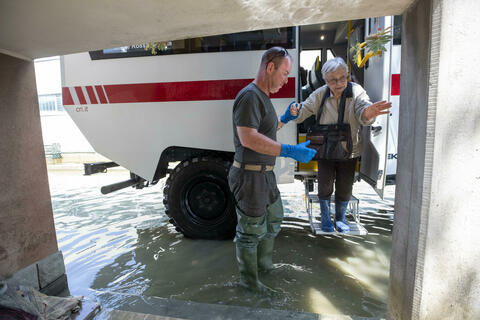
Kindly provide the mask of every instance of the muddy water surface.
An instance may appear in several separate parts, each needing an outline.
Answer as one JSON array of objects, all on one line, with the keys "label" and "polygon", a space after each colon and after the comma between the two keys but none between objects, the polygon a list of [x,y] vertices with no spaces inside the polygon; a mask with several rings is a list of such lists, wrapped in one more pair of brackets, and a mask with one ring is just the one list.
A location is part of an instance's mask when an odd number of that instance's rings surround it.
[{"label": "muddy water surface", "polygon": [[82,171],[49,171],[49,177],[58,243],[64,257],[70,290],[73,295],[83,295],[92,297],[101,292],[110,292],[187,300],[198,302],[303,311],[326,314],[343,314],[374,317],[385,317],[387,298],[393,212],[393,187],[387,187],[386,201],[381,201],[366,183],[356,183],[353,194],[359,198],[362,221],[369,232],[369,236],[313,236],[310,231],[303,201],[303,185],[299,182],[280,186],[286,217],[277,241],[274,259],[277,269],[270,274],[261,277],[265,283],[281,292],[277,298],[267,298],[246,292],[238,286],[238,276],[233,242],[229,241],[207,241],[186,239],[169,224],[162,201],[163,179],[157,185],[142,190],[126,189],[107,195],[100,194],[100,186],[128,179],[128,171],[117,171],[95,176],[82,176]]}]

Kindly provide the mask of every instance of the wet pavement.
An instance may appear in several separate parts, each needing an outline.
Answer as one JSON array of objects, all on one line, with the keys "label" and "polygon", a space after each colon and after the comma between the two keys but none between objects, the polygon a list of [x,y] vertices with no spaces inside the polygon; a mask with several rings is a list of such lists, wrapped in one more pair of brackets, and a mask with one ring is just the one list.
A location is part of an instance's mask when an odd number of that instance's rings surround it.
[{"label": "wet pavement", "polygon": [[129,188],[106,195],[100,193],[100,186],[129,179],[129,172],[121,170],[113,170],[106,174],[83,176],[80,170],[49,170],[49,178],[59,250],[63,252],[71,295],[82,295],[101,302],[104,309],[126,309],[119,299],[102,299],[102,295],[112,294],[167,298],[192,302],[328,314],[343,314],[367,317],[385,317],[388,290],[394,187],[387,187],[385,202],[381,200],[365,182],[354,184],[354,195],[360,199],[361,221],[369,232],[369,236],[312,236],[308,222],[303,195],[303,185],[300,181],[280,186],[286,217],[276,243],[274,258],[277,269],[261,278],[265,283],[281,292],[276,298],[268,298],[247,292],[238,286],[238,274],[232,241],[187,240],[169,224],[162,201],[164,179],[154,186],[140,190]]}]

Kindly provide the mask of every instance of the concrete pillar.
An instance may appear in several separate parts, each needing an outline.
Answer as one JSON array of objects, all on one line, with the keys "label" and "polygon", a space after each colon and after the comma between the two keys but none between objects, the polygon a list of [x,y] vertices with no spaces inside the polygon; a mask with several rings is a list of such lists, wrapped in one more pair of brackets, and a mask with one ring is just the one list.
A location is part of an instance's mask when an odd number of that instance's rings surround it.
[{"label": "concrete pillar", "polygon": [[0,54],[0,199],[0,279],[12,279],[42,290],[63,276],[65,272],[62,255],[58,250],[43,146],[33,61],[26,61],[6,55]]},{"label": "concrete pillar", "polygon": [[478,21],[480,10],[480,0],[418,0],[403,15],[401,86],[397,181],[388,309],[388,319],[480,319],[480,89],[480,65]]}]

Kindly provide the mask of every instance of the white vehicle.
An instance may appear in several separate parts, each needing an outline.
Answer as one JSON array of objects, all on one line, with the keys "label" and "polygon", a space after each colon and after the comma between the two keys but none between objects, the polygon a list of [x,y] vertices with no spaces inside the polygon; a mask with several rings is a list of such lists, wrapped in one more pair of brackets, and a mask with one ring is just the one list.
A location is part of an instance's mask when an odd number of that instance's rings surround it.
[{"label": "white vehicle", "polygon": [[[101,172],[112,166],[119,165],[131,170],[131,180],[104,187],[101,192],[107,193],[129,186],[140,188],[153,184],[168,175],[164,190],[164,204],[173,224],[185,235],[192,238],[223,239],[234,235],[236,216],[226,177],[233,158],[232,106],[236,94],[255,77],[262,54],[269,47],[278,45],[287,49],[293,58],[291,77],[286,85],[271,97],[277,113],[281,115],[292,100],[302,101],[307,93],[323,85],[317,63],[308,73],[299,66],[300,52],[313,49],[321,51],[318,61],[325,62],[328,53],[347,58],[346,21],[312,26],[281,28],[174,41],[164,43],[165,49],[154,56],[141,45],[74,54],[62,57],[62,91],[64,108],[97,152],[114,161],[110,163],[85,164],[86,174]],[[382,116],[365,134],[366,154],[362,156],[360,176],[370,182],[381,194],[385,181],[388,116]],[[374,100],[389,99],[390,81],[381,81],[390,78],[391,50],[374,63],[381,67],[374,69],[372,60],[371,70],[351,70]],[[278,183],[293,182],[294,177],[302,179],[314,175],[313,164],[301,167],[291,159],[278,157],[275,169]],[[283,143],[297,144],[308,123],[298,126],[290,122],[278,132],[278,140]],[[356,29],[356,40],[360,40],[371,20],[354,20],[352,24]],[[392,22],[393,16],[377,19],[376,26],[383,28]],[[383,75],[370,81],[368,74],[374,71]],[[181,162],[172,170],[168,168],[171,162]],[[320,35],[324,36],[325,41],[318,41]]]}]

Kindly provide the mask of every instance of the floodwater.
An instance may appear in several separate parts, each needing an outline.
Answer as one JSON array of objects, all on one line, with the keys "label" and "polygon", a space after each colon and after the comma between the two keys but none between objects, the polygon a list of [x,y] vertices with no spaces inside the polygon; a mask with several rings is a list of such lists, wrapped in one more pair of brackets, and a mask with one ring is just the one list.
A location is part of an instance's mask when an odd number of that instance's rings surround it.
[{"label": "floodwater", "polygon": [[[82,295],[93,298],[103,292],[152,296],[208,303],[267,308],[328,314],[343,314],[368,317],[386,317],[392,232],[394,187],[387,187],[386,201],[382,201],[366,183],[362,182],[354,184],[354,195],[360,199],[361,221],[369,232],[369,236],[313,236],[310,231],[303,196],[303,184],[299,182],[280,186],[286,217],[276,243],[274,258],[277,268],[271,274],[262,276],[262,281],[281,292],[277,297],[269,298],[250,293],[238,286],[238,275],[233,241],[187,240],[169,224],[162,201],[164,178],[157,185],[140,190],[129,188],[106,195],[100,193],[100,186],[129,179],[128,172],[119,170],[91,176],[83,176],[80,170],[62,171],[48,171],[59,250],[63,252],[71,295]],[[122,306],[108,305],[113,308]]]}]

